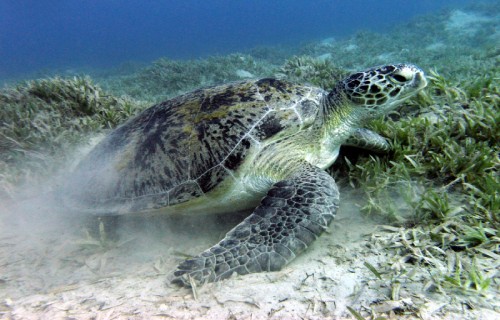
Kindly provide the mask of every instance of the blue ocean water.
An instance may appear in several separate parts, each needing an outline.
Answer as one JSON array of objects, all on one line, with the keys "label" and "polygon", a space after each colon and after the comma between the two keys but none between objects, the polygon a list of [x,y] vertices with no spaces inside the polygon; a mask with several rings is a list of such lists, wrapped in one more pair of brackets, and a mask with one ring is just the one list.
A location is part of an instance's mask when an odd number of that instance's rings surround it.
[{"label": "blue ocean water", "polygon": [[474,1],[467,0],[425,0],[413,1],[391,0],[366,1],[360,0],[249,0],[245,1],[225,0],[180,0],[174,1],[126,0],[81,1],[71,0],[0,0],[0,78],[9,78],[46,69],[83,68],[103,68],[116,66],[127,61],[149,61],[162,57],[180,59],[201,57],[214,54],[225,54],[265,45],[291,45],[331,37],[342,37],[360,30],[369,30],[382,32],[393,25],[407,21],[415,16],[439,10],[445,7],[457,7]]}]

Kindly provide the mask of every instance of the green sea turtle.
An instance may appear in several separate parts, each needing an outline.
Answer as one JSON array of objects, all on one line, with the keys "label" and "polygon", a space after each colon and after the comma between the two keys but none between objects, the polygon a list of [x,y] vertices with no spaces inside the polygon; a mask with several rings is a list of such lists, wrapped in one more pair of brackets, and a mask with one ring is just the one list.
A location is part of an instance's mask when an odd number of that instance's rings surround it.
[{"label": "green sea turtle", "polygon": [[100,215],[115,215],[161,211],[171,214],[198,214],[232,212],[252,208],[253,212],[232,230],[217,244],[195,257],[181,262],[173,275],[172,282],[189,286],[191,280],[201,283],[225,279],[235,272],[239,274],[279,270],[309,246],[327,227],[334,217],[339,205],[339,193],[334,179],[323,170],[336,160],[341,145],[350,145],[386,152],[390,147],[382,137],[361,127],[366,121],[385,114],[426,86],[426,80],[422,70],[411,64],[397,64],[372,68],[348,76],[328,92],[318,88],[270,78],[239,82],[197,90],[150,107],[113,131],[98,144],[77,167],[70,183],[65,188],[69,205],[74,209]]}]

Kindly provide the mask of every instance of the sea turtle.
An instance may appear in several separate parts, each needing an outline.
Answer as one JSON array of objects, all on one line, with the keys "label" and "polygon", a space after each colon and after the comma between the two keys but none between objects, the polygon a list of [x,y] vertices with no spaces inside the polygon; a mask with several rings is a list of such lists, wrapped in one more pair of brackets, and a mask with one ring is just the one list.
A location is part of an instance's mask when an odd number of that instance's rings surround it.
[{"label": "sea turtle", "polygon": [[239,274],[279,270],[309,246],[327,227],[334,217],[339,205],[339,192],[334,179],[323,170],[336,160],[341,145],[351,145],[373,150],[387,151],[390,145],[380,136],[361,127],[366,121],[385,114],[426,86],[426,80],[422,69],[410,64],[395,64],[371,68],[348,76],[328,92],[316,87],[269,78],[232,83],[200,89],[152,106],[111,132],[80,162],[65,189],[68,204],[75,210],[101,215],[114,215],[160,211],[171,214],[229,213],[245,209],[254,209],[250,215],[234,228],[217,244],[202,253],[179,264],[171,279],[174,283],[189,286],[191,282],[202,283],[225,279],[235,272]]}]

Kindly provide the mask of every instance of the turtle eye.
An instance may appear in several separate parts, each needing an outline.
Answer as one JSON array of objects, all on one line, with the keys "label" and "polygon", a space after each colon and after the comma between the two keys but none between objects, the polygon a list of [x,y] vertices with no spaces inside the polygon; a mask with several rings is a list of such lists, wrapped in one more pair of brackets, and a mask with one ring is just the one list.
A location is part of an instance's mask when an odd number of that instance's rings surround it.
[{"label": "turtle eye", "polygon": [[404,76],[400,74],[394,74],[396,75],[392,75],[392,79],[397,80],[395,81],[400,82],[402,83],[407,81],[411,79],[408,79]]}]

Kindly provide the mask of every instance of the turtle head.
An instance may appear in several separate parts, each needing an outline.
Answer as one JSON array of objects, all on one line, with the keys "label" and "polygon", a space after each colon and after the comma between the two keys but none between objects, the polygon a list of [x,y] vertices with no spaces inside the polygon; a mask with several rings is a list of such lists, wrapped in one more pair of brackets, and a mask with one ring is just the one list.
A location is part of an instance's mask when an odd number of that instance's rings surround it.
[{"label": "turtle head", "polygon": [[426,86],[427,82],[423,71],[415,65],[407,64],[395,64],[376,67],[360,72],[355,73],[340,81],[335,89],[332,93],[338,96],[343,96],[352,104],[363,109],[362,114],[367,118],[373,118],[385,114],[398,106],[401,102],[414,95]]}]

